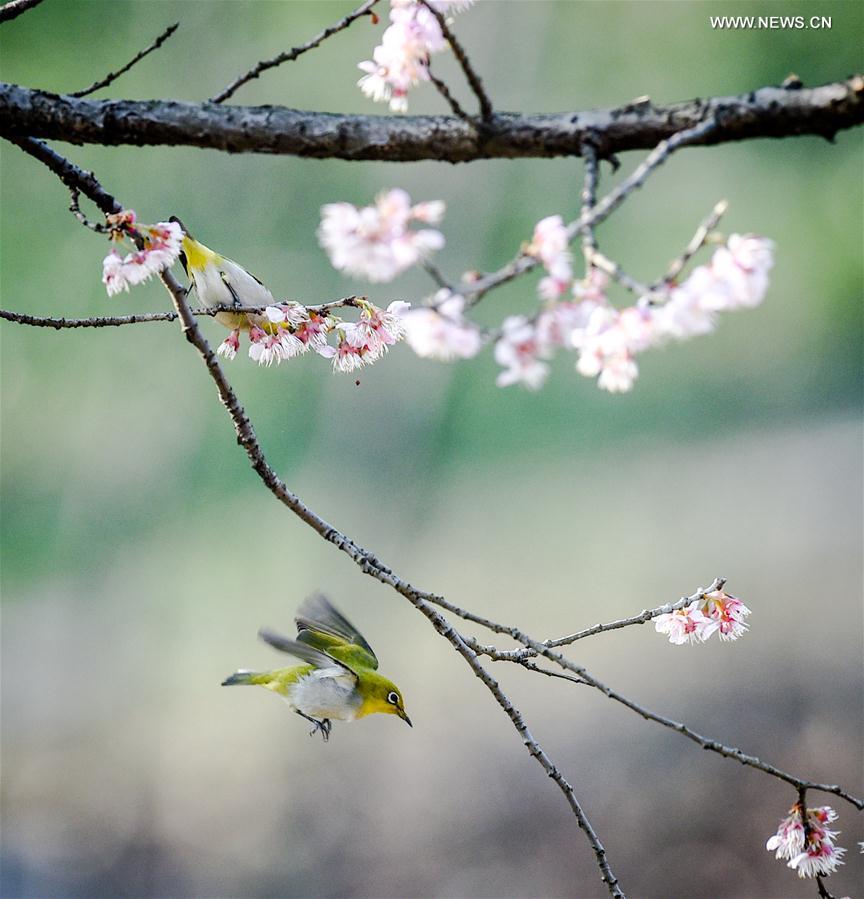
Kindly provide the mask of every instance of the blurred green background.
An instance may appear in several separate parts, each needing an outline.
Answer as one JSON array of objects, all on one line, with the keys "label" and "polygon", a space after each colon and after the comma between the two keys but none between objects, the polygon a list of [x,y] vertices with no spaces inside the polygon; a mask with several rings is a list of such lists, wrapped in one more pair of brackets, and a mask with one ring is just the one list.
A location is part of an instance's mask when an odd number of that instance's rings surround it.
[{"label": "blurred green background", "polygon": [[[2,643],[3,785],[2,894],[9,897],[602,896],[591,854],[561,796],[525,752],[511,726],[458,657],[401,598],[370,579],[276,504],[248,467],[200,360],[171,324],[57,333],[2,325]],[[262,371],[240,356],[228,370],[273,465],[309,505],[418,585],[545,638],[670,601],[721,574],[753,610],[751,633],[734,644],[675,649],[649,627],[581,642],[571,656],[633,699],[801,774],[862,792],[862,469],[861,458],[862,132],[841,132],[833,146],[815,136],[682,151],[598,231],[602,249],[643,280],[657,276],[720,197],[730,200],[726,231],[759,231],[778,243],[771,290],[760,309],[725,316],[715,336],[645,354],[632,395],[604,395],[560,357],[542,393],[495,388],[492,354],[453,367],[417,359],[404,347],[355,379],[332,375],[317,357]],[[187,149],[58,145],[147,222],[178,214],[201,239],[249,266],[279,295],[311,303],[363,291],[375,301],[421,300],[431,289],[421,272],[373,288],[335,273],[314,238],[321,204],[342,199],[364,205],[387,186],[446,202],[444,272],[495,268],[511,257],[542,215],[575,216],[581,177],[579,160],[392,165],[230,155]],[[458,31],[500,110],[550,111],[616,105],[648,93],[656,103],[744,92],[796,73],[810,86],[863,70],[864,7],[857,3],[663,3],[481,2],[458,18]],[[543,745],[572,781],[627,891],[652,897],[795,897],[816,893],[763,848],[794,797],[790,788],[705,752],[584,689],[497,665],[494,670]],[[255,62],[305,40],[354,7],[345,2],[49,2],[1,28],[2,79],[62,92],[80,89],[123,63],[174,20],[182,27],[162,49],[97,97],[206,99]],[[363,630],[404,693],[416,729],[380,716],[336,729],[326,747],[265,691],[219,690],[227,672],[280,662],[254,635],[262,623],[289,630],[295,605],[312,590],[324,589]],[[111,300],[99,282],[106,243],[73,222],[61,183],[15,147],[1,145],[2,307],[40,314],[82,316],[169,308],[158,281]],[[241,89],[233,102],[381,113],[354,85],[383,28],[363,19],[319,49]],[[831,30],[711,31],[709,14],[831,15]],[[861,882],[860,828],[850,807],[836,801],[849,863],[829,883],[839,897]],[[484,324],[534,306],[536,276],[489,295],[477,311]],[[428,85],[411,94],[411,112],[445,111]],[[459,96],[472,103],[450,58],[435,65]],[[606,189],[643,155],[627,154]]]}]

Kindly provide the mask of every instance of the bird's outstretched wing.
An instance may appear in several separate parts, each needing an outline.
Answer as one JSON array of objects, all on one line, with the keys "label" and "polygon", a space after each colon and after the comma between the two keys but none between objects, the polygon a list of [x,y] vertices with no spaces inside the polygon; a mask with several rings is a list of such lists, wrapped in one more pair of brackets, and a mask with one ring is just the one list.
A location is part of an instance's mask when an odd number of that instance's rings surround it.
[{"label": "bird's outstretched wing", "polygon": [[327,652],[305,643],[289,639],[267,628],[260,628],[259,637],[275,649],[292,655],[313,666],[317,669],[326,670],[335,670],[339,676],[348,675],[355,684],[358,677],[348,664]]},{"label": "bird's outstretched wing", "polygon": [[298,641],[321,651],[345,664],[354,670],[358,668],[377,669],[378,661],[371,647],[362,635],[329,601],[326,597],[319,593],[311,596],[304,601],[298,610],[295,620],[298,630]]}]

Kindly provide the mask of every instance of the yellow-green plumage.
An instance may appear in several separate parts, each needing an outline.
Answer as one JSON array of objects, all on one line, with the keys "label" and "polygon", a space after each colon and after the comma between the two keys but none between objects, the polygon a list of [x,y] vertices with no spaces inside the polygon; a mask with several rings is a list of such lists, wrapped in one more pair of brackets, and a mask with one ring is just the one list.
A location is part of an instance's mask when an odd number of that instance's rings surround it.
[{"label": "yellow-green plumage", "polygon": [[[221,255],[193,238],[175,215],[170,219],[180,225],[184,233],[180,260],[201,302],[205,307],[228,306],[248,306],[263,307],[275,303],[272,293],[261,281],[234,261]],[[214,318],[229,329],[249,327],[248,315],[220,312]]]},{"label": "yellow-green plumage", "polygon": [[410,725],[400,690],[388,679],[377,672],[378,661],[371,647],[359,631],[321,595],[315,595],[304,602],[298,611],[296,622],[299,636],[293,641],[264,628],[258,634],[273,647],[298,657],[304,664],[262,672],[240,670],[225,680],[222,685],[255,685],[264,687],[282,696],[295,711],[312,721],[327,739],[331,719],[350,721],[373,713],[396,714]]}]

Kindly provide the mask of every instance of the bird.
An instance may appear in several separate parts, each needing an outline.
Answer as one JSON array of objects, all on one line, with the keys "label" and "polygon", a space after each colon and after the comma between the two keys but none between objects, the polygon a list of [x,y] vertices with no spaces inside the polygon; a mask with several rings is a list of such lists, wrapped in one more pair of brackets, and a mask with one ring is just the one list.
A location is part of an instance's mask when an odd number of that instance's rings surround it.
[{"label": "bird", "polygon": [[300,659],[302,664],[266,671],[238,670],[223,681],[221,686],[256,685],[264,687],[280,695],[296,713],[314,725],[310,735],[320,732],[325,743],[329,738],[333,720],[350,721],[375,713],[394,714],[413,727],[406,712],[401,691],[394,683],[377,672],[378,660],[367,640],[331,603],[323,594],[317,593],[306,599],[298,609],[295,621],[298,632],[296,640],[289,639],[268,628],[259,630],[259,637],[274,648]]},{"label": "bird", "polygon": [[[169,220],[179,225],[184,234],[179,259],[202,304],[209,308],[224,306],[252,306],[262,308],[275,303],[272,293],[260,280],[234,261],[221,255],[193,238],[178,216],[171,216]],[[222,311],[215,316],[216,320],[229,329],[249,327],[247,315]]]}]

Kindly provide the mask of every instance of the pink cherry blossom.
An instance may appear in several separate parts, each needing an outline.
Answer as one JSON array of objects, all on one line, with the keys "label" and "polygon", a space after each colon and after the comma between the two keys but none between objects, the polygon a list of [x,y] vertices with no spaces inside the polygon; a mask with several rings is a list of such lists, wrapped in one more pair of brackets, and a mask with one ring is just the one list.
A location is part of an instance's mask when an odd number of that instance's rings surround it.
[{"label": "pink cherry blossom", "polygon": [[161,222],[154,225],[135,225],[135,214],[131,209],[108,217],[110,225],[117,227],[112,233],[112,238],[116,240],[136,238],[144,245],[121,257],[115,248],[103,260],[103,282],[110,297],[145,282],[176,262],[180,254],[183,234],[179,225],[173,222]]},{"label": "pink cherry blossom", "polygon": [[505,368],[496,378],[496,383],[500,388],[520,383],[529,389],[536,390],[542,386],[548,374],[549,366],[541,358],[541,348],[537,342],[535,326],[523,316],[510,316],[503,321],[502,335],[495,345],[495,360]]},{"label": "pink cherry blossom", "polygon": [[360,318],[356,326],[364,338],[366,345],[379,355],[385,351],[405,336],[405,327],[403,317],[410,308],[410,303],[402,301],[395,301],[390,303],[386,311],[382,310],[370,303],[365,303],[362,308]]},{"label": "pink cherry blossom", "polygon": [[[390,14],[391,25],[383,33],[380,44],[373,50],[372,59],[357,64],[365,74],[357,81],[361,90],[375,102],[389,102],[391,112],[405,113],[408,108],[408,92],[420,82],[429,80],[428,68],[430,56],[445,49],[447,44],[438,21],[429,9],[413,0],[392,0]],[[468,7],[469,3],[437,0],[436,8],[440,11],[457,12]]]},{"label": "pink cherry blossom", "polygon": [[786,859],[789,867],[797,870],[800,877],[828,876],[843,864],[842,857],[847,850],[834,845],[834,840],[839,833],[826,827],[837,818],[836,812],[829,806],[806,809],[807,826],[805,827],[800,803],[796,803],[790,810],[789,815],[781,821],[777,831],[766,843],[766,850],[775,852],[776,859]]},{"label": "pink cherry blossom", "polygon": [[655,628],[657,632],[668,635],[670,643],[677,645],[699,643],[705,640],[705,630],[712,620],[703,613],[700,600],[695,600],[682,609],[658,616],[655,620]]},{"label": "pink cherry blossom", "polygon": [[240,333],[238,329],[231,331],[225,339],[219,346],[217,350],[217,355],[221,356],[229,360],[233,360],[236,356],[239,346],[239,339]]},{"label": "pink cherry blossom", "polygon": [[538,284],[538,292],[542,300],[551,301],[556,300],[566,293],[573,279],[572,266],[572,258],[569,248],[569,237],[561,215],[553,215],[540,220],[535,226],[533,238],[524,251],[541,261],[548,273]]},{"label": "pink cherry blossom", "polygon": [[402,318],[406,342],[418,356],[449,362],[459,358],[467,359],[477,355],[482,345],[482,339],[478,327],[463,317],[465,301],[461,295],[453,294],[446,288],[439,291],[433,298],[433,306],[410,309]]},{"label": "pink cherry blossom", "polygon": [[434,229],[409,230],[410,221],[438,221],[443,214],[444,203],[437,201],[422,203],[412,207],[410,198],[404,190],[394,189],[378,195],[374,206],[359,208],[345,202],[327,204],[322,209],[322,218],[318,236],[334,267],[356,277],[361,277],[373,282],[387,282],[444,245],[444,236]]},{"label": "pink cherry blossom", "polygon": [[652,311],[649,307],[632,307],[619,311],[607,306],[597,306],[591,314],[586,327],[580,331],[574,331],[572,337],[575,346],[581,351],[576,370],[588,377],[598,376],[598,386],[610,392],[625,392],[630,390],[638,374],[638,369],[633,355],[647,348],[655,337],[655,329]]},{"label": "pink cherry blossom", "polygon": [[721,590],[711,592],[705,596],[704,611],[712,621],[706,633],[706,638],[717,631],[722,641],[733,641],[745,633],[749,626],[743,620],[751,613],[749,608],[737,598]]}]

